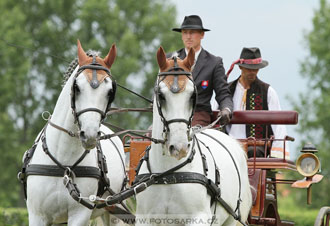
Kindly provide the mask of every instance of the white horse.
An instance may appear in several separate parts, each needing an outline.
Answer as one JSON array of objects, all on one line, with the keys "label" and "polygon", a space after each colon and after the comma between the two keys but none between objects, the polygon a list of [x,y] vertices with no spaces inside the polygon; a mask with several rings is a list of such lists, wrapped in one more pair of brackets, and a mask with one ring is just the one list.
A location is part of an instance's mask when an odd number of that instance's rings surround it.
[{"label": "white horse", "polygon": [[[100,171],[99,167],[97,147],[103,151],[106,160],[108,171],[105,177],[110,179],[111,189],[116,193],[122,189],[125,177],[125,170],[123,165],[124,151],[122,143],[118,137],[114,137],[109,140],[101,140],[98,147],[99,138],[101,134],[113,134],[111,130],[101,124],[115,95],[115,84],[109,70],[116,56],[116,48],[114,44],[104,59],[97,57],[88,57],[78,41],[78,58],[79,64],[64,86],[57,101],[54,111],[49,122],[36,141],[36,149],[27,169],[29,173],[27,179],[27,204],[30,226],[42,226],[60,224],[66,222],[70,226],[78,226],[89,225],[90,218],[104,214],[108,215],[104,208],[100,209],[90,209],[79,203],[71,197],[65,185],[70,186],[70,182],[75,183],[80,192],[78,199],[86,201],[89,205],[94,205],[87,199],[82,199],[91,195],[96,195],[99,187],[97,178],[89,177],[75,177],[68,169],[66,179],[63,185],[63,175],[56,177],[35,175],[30,171],[39,170],[46,165],[62,168],[58,165],[71,166],[77,163],[77,168],[83,166],[94,167],[93,173]],[[105,223],[109,223],[114,216],[105,216]],[[50,154],[45,153],[46,148]]]},{"label": "white horse", "polygon": [[[157,53],[157,59],[160,71],[155,89],[155,94],[153,108],[153,115],[152,138],[165,140],[165,144],[151,144],[148,163],[143,162],[138,178],[148,178],[150,173],[155,174],[163,173],[174,168],[175,174],[167,173],[162,177],[156,179],[163,181],[149,187],[137,195],[136,225],[237,225],[241,224],[216,200],[212,200],[210,189],[197,180],[209,179],[213,181],[213,185],[217,185],[217,177],[220,181],[221,197],[232,210],[236,214],[240,213],[240,222],[246,222],[252,202],[247,165],[246,156],[238,142],[220,131],[209,129],[196,133],[194,138],[190,125],[196,97],[196,88],[189,73],[194,60],[194,53],[192,49],[184,60],[177,59],[175,64],[174,59],[166,59],[164,51],[161,47]],[[216,165],[221,176],[217,175]],[[239,211],[235,210],[239,202]],[[188,183],[183,180],[189,180],[194,182]],[[203,155],[207,161],[203,161]],[[192,162],[186,160],[190,158]]]}]

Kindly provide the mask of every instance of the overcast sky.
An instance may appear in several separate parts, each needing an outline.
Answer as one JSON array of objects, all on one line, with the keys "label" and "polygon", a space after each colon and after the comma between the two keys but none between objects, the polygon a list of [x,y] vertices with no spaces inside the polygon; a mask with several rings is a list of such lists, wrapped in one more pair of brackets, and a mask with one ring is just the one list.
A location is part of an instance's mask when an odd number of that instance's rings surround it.
[{"label": "overcast sky", "polygon": [[[290,96],[297,100],[299,95],[297,94],[306,90],[306,82],[300,75],[300,62],[308,55],[308,51],[304,42],[304,34],[312,29],[312,19],[314,12],[319,6],[319,0],[278,0],[274,1],[268,0],[238,0],[234,1],[212,0],[172,0],[177,7],[178,15],[178,24],[182,23],[184,16],[189,15],[198,15],[202,18],[204,27],[210,29],[210,32],[206,32],[202,44],[203,48],[215,55],[222,57],[226,71],[228,70],[232,62],[239,58],[241,51],[243,47],[259,47],[263,58],[269,62],[269,66],[260,70],[258,75],[260,79],[270,84],[278,93],[283,110],[294,110],[287,97]],[[290,145],[291,151],[296,151],[299,139],[299,135],[294,130],[297,126],[287,125],[289,135],[294,136],[297,141]],[[240,71],[236,65],[234,69],[230,74],[229,81],[236,79],[240,75]]]}]

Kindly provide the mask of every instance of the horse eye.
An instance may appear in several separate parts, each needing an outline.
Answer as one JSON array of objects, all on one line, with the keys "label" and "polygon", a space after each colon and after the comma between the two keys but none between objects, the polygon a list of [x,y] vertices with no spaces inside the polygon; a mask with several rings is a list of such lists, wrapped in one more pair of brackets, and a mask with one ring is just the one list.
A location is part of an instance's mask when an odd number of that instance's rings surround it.
[{"label": "horse eye", "polygon": [[75,92],[79,93],[80,91],[80,90],[77,84],[76,83],[74,87],[75,91]]},{"label": "horse eye", "polygon": [[114,93],[113,89],[110,89],[108,92],[108,96],[114,95],[112,94]]},{"label": "horse eye", "polygon": [[165,96],[161,93],[159,93],[159,98],[161,101],[165,101]]}]

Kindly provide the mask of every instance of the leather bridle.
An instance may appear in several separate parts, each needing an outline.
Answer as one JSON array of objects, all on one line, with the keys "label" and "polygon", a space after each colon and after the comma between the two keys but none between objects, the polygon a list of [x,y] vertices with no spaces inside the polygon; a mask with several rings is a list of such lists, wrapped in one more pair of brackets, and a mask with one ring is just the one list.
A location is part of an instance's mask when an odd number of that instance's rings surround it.
[{"label": "leather bridle", "polygon": [[[80,67],[75,75],[73,79],[73,83],[71,89],[71,106],[75,121],[76,124],[77,122],[80,128],[79,120],[78,119],[81,114],[92,111],[99,113],[101,116],[101,122],[103,122],[107,115],[107,112],[110,110],[111,104],[115,98],[116,88],[117,87],[116,82],[112,76],[110,70],[107,68],[96,62],[96,58],[97,57],[93,56],[93,60],[91,64],[85,65]],[[94,89],[98,88],[99,84],[100,84],[98,80],[97,79],[97,70],[102,70],[106,72],[108,78],[109,76],[112,81],[112,88],[109,93],[108,96],[108,102],[105,111],[103,111],[97,108],[88,108],[81,110],[77,112],[75,103],[76,97],[77,87],[76,80],[80,73],[86,69],[91,69],[92,71],[92,79],[90,82],[91,87]]]},{"label": "leather bridle", "polygon": [[[158,75],[159,79],[157,79],[156,85],[154,90],[155,94],[157,108],[162,122],[163,122],[164,126],[164,132],[166,137],[169,132],[170,132],[169,125],[169,124],[178,122],[182,122],[186,124],[187,124],[187,133],[190,138],[189,133],[190,129],[192,120],[196,105],[197,99],[197,89],[195,84],[193,80],[192,81],[192,76],[191,72],[187,72],[182,68],[178,66],[177,61],[177,57],[173,55],[174,65],[174,66],[167,71],[165,72],[160,72]],[[177,86],[178,80],[178,76],[180,75],[184,75],[193,83],[194,87],[194,92],[192,96],[192,100],[193,106],[191,114],[188,120],[187,119],[179,118],[168,120],[166,120],[162,112],[161,106],[160,95],[161,95],[159,86],[162,81],[167,77],[165,76],[174,76],[174,89],[172,86],[169,90],[173,93],[177,93],[178,91]]]}]

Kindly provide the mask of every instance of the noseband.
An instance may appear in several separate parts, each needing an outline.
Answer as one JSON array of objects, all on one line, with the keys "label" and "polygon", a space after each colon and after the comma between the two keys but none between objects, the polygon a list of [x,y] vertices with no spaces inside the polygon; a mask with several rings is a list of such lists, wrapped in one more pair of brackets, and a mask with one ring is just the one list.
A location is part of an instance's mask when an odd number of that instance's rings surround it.
[{"label": "noseband", "polygon": [[[191,124],[196,105],[197,99],[197,91],[196,86],[193,81],[191,72],[187,72],[182,68],[178,66],[177,61],[177,57],[173,55],[174,65],[174,66],[167,71],[165,72],[160,72],[158,75],[159,78],[155,87],[155,93],[157,108],[162,121],[164,125],[164,130],[163,132],[167,135],[170,130],[169,128],[169,124],[178,122],[182,122],[186,124],[188,129],[187,133],[189,134],[189,131],[191,127]],[[160,96],[160,89],[159,85],[166,77],[167,76],[174,76],[174,79],[173,84],[170,88],[171,93],[178,93],[180,90],[178,83],[178,76],[180,75],[185,75],[194,85],[194,93],[192,97],[193,101],[193,109],[191,115],[188,120],[186,119],[180,118],[168,120],[166,120],[163,114],[161,109]]]},{"label": "noseband", "polygon": [[[110,70],[107,68],[96,62],[96,58],[94,54],[92,63],[87,65],[81,66],[78,70],[74,77],[74,78],[71,90],[71,106],[73,113],[75,121],[76,124],[77,122],[80,128],[78,117],[82,114],[91,111],[99,113],[101,116],[101,123],[106,117],[106,116],[115,97],[116,89],[116,83],[111,74]],[[103,111],[97,108],[87,108],[77,112],[76,109],[75,101],[76,97],[76,89],[77,87],[76,80],[82,71],[86,70],[87,69],[91,69],[92,71],[92,79],[90,82],[91,87],[94,89],[98,88],[100,84],[98,80],[97,79],[97,70],[102,70],[106,72],[108,78],[109,76],[112,81],[112,90],[109,92],[108,97],[108,102],[105,111]]]}]

